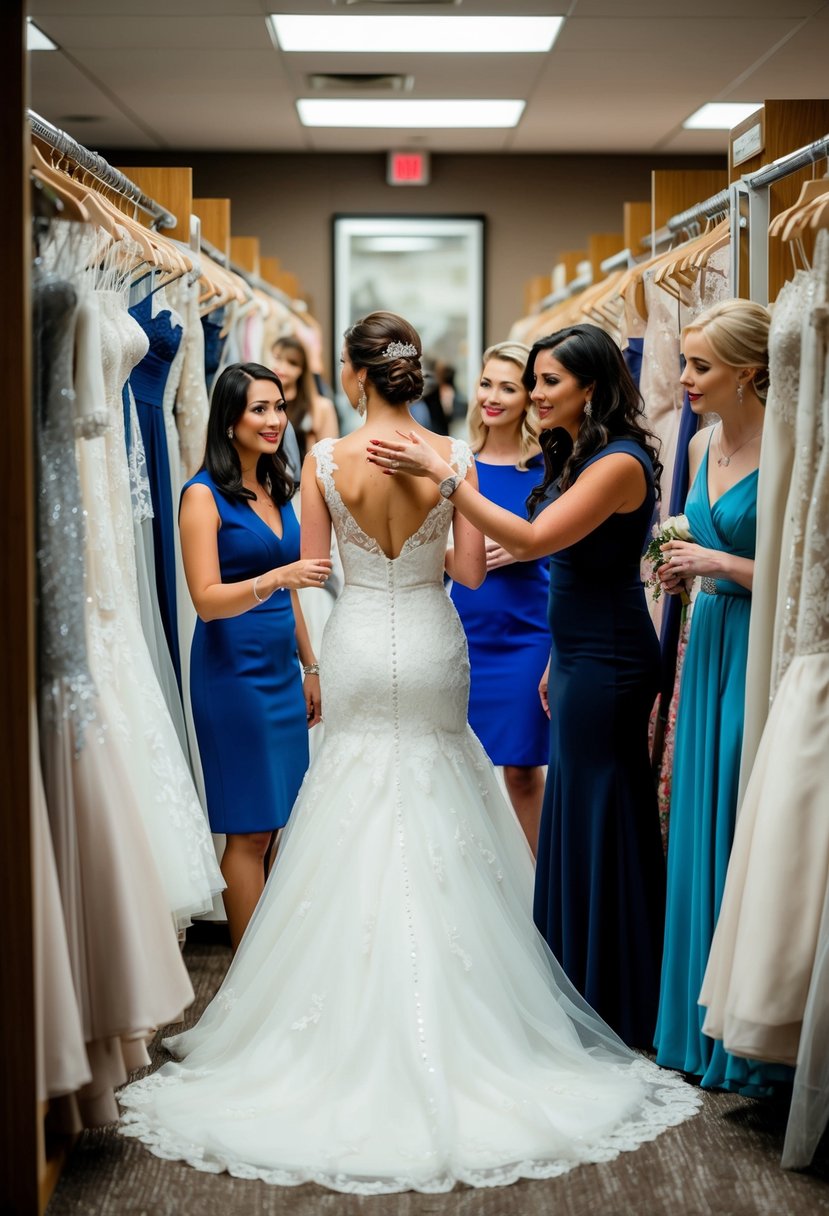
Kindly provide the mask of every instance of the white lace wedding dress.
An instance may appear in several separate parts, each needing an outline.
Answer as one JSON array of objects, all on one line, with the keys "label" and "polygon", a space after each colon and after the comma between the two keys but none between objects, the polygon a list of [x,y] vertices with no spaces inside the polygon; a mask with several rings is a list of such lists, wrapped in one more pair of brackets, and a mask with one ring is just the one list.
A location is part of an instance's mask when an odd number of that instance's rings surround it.
[{"label": "white lace wedding dress", "polygon": [[[199,1169],[289,1185],[312,1181],[342,1192],[447,1191],[458,1181],[481,1187],[559,1175],[581,1163],[611,1160],[693,1114],[700,1102],[693,1088],[628,1050],[573,990],[531,922],[533,863],[521,829],[497,786],[494,771],[466,721],[469,669],[464,632],[443,585],[444,556],[453,507],[442,498],[393,560],[356,523],[336,489],[333,439],[313,448],[343,562],[346,584],[327,624],[321,656],[325,744],[306,777],[263,897],[222,987],[196,1027],[167,1042],[182,1063],[170,1063],[122,1092],[124,1134],[140,1137],[158,1156],[185,1160]],[[466,445],[455,442],[452,462],[464,472],[472,458]]]}]

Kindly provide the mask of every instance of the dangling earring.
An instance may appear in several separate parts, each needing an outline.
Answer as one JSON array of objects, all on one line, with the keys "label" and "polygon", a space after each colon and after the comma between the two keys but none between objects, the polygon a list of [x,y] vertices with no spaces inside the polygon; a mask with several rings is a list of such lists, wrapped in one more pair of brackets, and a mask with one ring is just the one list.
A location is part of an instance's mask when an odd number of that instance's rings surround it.
[{"label": "dangling earring", "polygon": [[585,417],[590,418],[592,415],[592,399],[586,399],[584,406],[584,411]]},{"label": "dangling earring", "polygon": [[744,387],[742,383],[738,381],[737,386],[736,392],[738,405],[742,405],[743,403]]},{"label": "dangling earring", "polygon": [[234,437],[234,430],[232,426],[229,426],[226,431],[227,438],[232,441]]},{"label": "dangling earring", "polygon": [[360,380],[360,392],[359,394],[356,408],[358,413],[361,417],[366,415],[368,400],[365,391],[365,382]]}]

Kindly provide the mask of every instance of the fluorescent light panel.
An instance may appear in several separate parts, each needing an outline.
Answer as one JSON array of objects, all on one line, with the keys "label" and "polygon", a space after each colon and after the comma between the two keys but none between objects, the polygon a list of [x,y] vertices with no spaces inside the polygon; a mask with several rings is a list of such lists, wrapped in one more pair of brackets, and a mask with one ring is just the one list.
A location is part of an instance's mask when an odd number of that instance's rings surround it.
[{"label": "fluorescent light panel", "polygon": [[683,122],[683,127],[687,129],[720,129],[729,130],[761,107],[761,103],[735,103],[715,102],[704,105]]},{"label": "fluorescent light panel", "polygon": [[364,15],[358,14],[332,15],[272,14],[269,19],[279,47],[286,52],[371,53],[545,53],[551,49],[565,18],[558,16],[455,16]]},{"label": "fluorescent light panel", "polygon": [[27,51],[53,51],[58,49],[58,46],[33,22],[31,18],[27,18]]},{"label": "fluorescent light panel", "polygon": [[309,127],[366,128],[490,128],[513,127],[518,123],[525,105],[524,100],[484,99],[480,100],[466,99],[435,100],[395,99],[336,99],[304,98],[295,102],[302,125]]}]

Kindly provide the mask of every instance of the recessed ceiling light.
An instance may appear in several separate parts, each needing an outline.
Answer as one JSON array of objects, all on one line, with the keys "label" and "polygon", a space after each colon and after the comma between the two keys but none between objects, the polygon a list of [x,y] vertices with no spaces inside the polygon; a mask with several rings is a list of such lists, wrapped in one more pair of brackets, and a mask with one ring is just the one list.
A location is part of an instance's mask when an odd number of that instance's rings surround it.
[{"label": "recessed ceiling light", "polygon": [[53,51],[59,49],[56,43],[53,41],[35,24],[31,18],[27,18],[27,51]]},{"label": "recessed ceiling light", "polygon": [[365,128],[489,128],[512,127],[517,124],[525,106],[524,100],[483,99],[417,100],[333,99],[307,98],[297,100],[296,104],[301,123],[309,127]]},{"label": "recessed ceiling light", "polygon": [[560,16],[486,16],[332,15],[272,14],[268,19],[279,47],[286,52],[375,53],[546,53],[553,45],[564,19]]},{"label": "recessed ceiling light", "polygon": [[717,102],[704,105],[683,122],[683,127],[687,129],[730,129],[760,108],[762,103],[733,103]]}]

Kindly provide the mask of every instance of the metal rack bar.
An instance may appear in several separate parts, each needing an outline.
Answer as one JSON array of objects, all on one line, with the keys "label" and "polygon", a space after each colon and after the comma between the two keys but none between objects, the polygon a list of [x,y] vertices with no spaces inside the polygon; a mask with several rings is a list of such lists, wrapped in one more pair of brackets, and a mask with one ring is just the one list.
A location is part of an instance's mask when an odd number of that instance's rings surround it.
[{"label": "metal rack bar", "polygon": [[796,151],[775,161],[752,174],[746,175],[743,179],[751,190],[757,190],[768,186],[788,175],[829,156],[829,134]]},{"label": "metal rack bar", "polygon": [[729,189],[725,189],[705,200],[668,219],[666,226],[672,234],[688,229],[692,225],[703,219],[707,220],[718,214],[725,214],[729,212],[731,203]]},{"label": "metal rack bar", "polygon": [[252,287],[261,291],[282,303],[294,313],[298,313],[297,302],[280,289],[229,260],[224,264],[243,279]]},{"label": "metal rack bar", "polygon": [[89,172],[103,184],[112,188],[151,217],[154,228],[171,229],[177,227],[177,218],[158,203],[143,193],[139,187],[97,153],[84,147],[66,132],[54,126],[29,108],[27,114],[33,134]]}]

